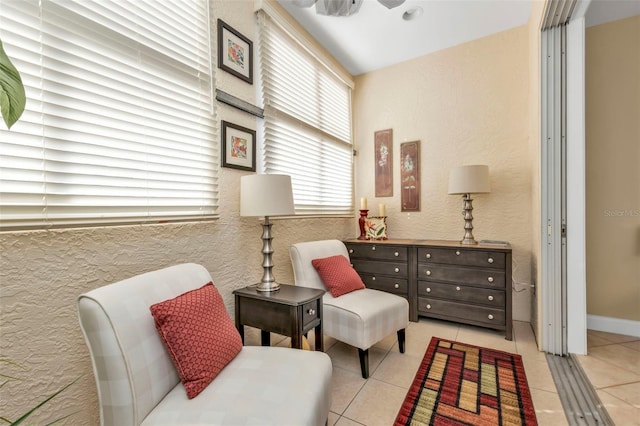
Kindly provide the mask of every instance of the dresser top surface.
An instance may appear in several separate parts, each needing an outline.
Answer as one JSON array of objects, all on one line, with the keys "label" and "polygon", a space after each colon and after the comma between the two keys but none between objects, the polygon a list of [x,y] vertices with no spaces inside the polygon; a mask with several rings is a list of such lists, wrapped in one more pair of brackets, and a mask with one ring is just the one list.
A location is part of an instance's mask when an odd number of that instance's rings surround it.
[{"label": "dresser top surface", "polygon": [[462,244],[458,241],[446,240],[435,240],[413,239],[398,239],[376,240],[366,240],[351,239],[343,241],[346,243],[355,244],[368,244],[391,245],[408,245],[420,247],[421,246],[452,248],[479,249],[499,251],[511,251],[511,247],[509,243],[481,243],[473,245]]}]

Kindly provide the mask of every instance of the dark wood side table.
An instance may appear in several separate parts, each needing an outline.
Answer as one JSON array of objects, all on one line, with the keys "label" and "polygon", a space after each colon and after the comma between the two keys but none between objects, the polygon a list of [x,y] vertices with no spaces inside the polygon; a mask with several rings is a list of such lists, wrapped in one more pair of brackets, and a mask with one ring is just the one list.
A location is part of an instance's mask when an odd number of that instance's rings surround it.
[{"label": "dark wood side table", "polygon": [[323,290],[298,286],[280,284],[280,290],[273,292],[258,292],[253,285],[233,291],[235,298],[235,323],[244,344],[244,325],[251,326],[261,329],[261,340],[262,346],[270,346],[270,332],[291,337],[291,344],[293,348],[302,349],[302,336],[315,327],[315,349],[323,352],[322,321],[322,297],[326,291]]}]

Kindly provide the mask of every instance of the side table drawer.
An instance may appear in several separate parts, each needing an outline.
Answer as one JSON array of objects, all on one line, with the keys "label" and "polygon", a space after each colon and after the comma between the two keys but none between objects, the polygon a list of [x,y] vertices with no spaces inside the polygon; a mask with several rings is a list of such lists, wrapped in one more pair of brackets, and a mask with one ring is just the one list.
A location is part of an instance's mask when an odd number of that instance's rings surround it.
[{"label": "side table drawer", "polygon": [[419,312],[426,315],[432,315],[440,317],[450,317],[460,319],[464,322],[471,321],[482,323],[492,326],[505,326],[505,314],[504,310],[478,306],[442,300],[420,297],[418,303]]},{"label": "side table drawer", "polygon": [[418,249],[418,262],[439,263],[460,265],[475,266],[490,268],[504,269],[506,261],[505,253],[470,249],[452,249],[440,248],[422,247]]},{"label": "side table drawer", "polygon": [[406,279],[364,274],[360,274],[366,287],[391,293],[399,294],[406,297],[408,294],[408,282]]},{"label": "side table drawer", "polygon": [[496,289],[485,289],[469,286],[421,281],[418,284],[418,295],[428,297],[449,299],[458,302],[476,304],[481,304],[500,309],[504,308],[505,302],[505,294],[504,290]]},{"label": "side table drawer", "polygon": [[358,258],[376,259],[393,261],[406,262],[408,257],[408,248],[395,246],[380,245],[374,243],[370,244],[347,244],[347,249],[351,259]]},{"label": "side table drawer", "polygon": [[383,275],[406,278],[408,273],[408,267],[407,263],[393,262],[384,262],[367,260],[353,259],[352,258],[351,263],[358,273],[362,274]]},{"label": "side table drawer", "polygon": [[306,332],[308,326],[310,325],[319,318],[319,304],[322,303],[321,300],[316,300],[303,305],[303,328]]},{"label": "side table drawer", "polygon": [[418,280],[424,280],[446,282],[458,283],[475,285],[498,288],[505,288],[505,271],[491,270],[475,268],[468,268],[453,266],[448,266],[436,264],[418,264]]}]

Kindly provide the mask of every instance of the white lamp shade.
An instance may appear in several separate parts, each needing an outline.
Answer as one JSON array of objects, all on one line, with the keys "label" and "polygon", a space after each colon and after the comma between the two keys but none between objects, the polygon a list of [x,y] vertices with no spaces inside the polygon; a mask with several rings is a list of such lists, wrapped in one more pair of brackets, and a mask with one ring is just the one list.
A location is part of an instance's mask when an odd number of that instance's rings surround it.
[{"label": "white lamp shade", "polygon": [[448,194],[490,193],[489,167],[486,165],[467,165],[454,168],[450,170]]},{"label": "white lamp shade", "polygon": [[240,216],[268,216],[291,215],[295,214],[292,190],[291,177],[287,175],[265,174],[257,174],[253,175],[246,175],[241,177],[241,195]]}]

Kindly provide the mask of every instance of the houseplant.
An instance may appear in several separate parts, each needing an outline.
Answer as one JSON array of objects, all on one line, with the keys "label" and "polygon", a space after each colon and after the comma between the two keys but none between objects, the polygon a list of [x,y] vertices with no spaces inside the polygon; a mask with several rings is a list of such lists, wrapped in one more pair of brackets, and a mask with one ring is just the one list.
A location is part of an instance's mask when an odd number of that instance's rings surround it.
[{"label": "houseplant", "polygon": [[0,42],[0,112],[5,123],[9,129],[20,117],[25,109],[26,97],[24,87],[19,73],[6,54],[1,39]]}]

